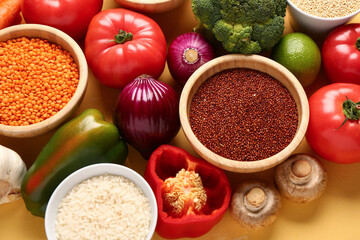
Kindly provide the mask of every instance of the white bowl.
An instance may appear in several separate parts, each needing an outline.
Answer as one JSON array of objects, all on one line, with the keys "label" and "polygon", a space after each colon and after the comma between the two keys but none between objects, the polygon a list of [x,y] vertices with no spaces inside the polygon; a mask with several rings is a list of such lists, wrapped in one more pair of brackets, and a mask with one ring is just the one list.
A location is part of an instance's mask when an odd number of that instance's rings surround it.
[{"label": "white bowl", "polygon": [[300,31],[306,33],[315,37],[320,38],[325,36],[332,30],[338,26],[342,25],[348,22],[349,20],[360,12],[360,9],[346,16],[342,17],[330,18],[326,18],[315,16],[305,12],[292,3],[291,0],[287,0],[288,5],[288,9],[291,16],[290,19],[290,23],[295,31]]},{"label": "white bowl", "polygon": [[139,174],[133,170],[127,167],[121,165],[108,163],[102,163],[98,164],[94,164],[80,169],[76,171],[63,180],[58,186],[53,193],[48,203],[45,214],[45,229],[48,240],[56,240],[55,224],[57,216],[58,208],[62,200],[65,196],[73,187],[87,179],[92,177],[101,175],[106,174],[122,176],[130,180],[140,187],[140,188],[148,199],[150,204],[151,214],[150,227],[148,235],[145,240],[150,240],[154,233],[157,221],[158,216],[158,212],[156,199],[154,194],[151,188],[144,178]]}]

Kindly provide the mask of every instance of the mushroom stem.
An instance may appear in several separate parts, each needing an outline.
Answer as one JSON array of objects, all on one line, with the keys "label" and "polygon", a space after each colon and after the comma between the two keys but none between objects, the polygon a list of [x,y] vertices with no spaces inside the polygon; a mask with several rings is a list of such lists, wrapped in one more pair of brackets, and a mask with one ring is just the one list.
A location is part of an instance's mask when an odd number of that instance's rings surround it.
[{"label": "mushroom stem", "polygon": [[262,189],[258,187],[254,187],[245,194],[244,199],[244,205],[247,209],[248,210],[252,212],[257,212],[261,210],[265,205],[267,200],[266,194]]},{"label": "mushroom stem", "polygon": [[312,176],[311,171],[312,173],[312,168],[310,163],[307,160],[303,159],[298,159],[292,163],[290,167],[289,176],[288,176],[291,181],[292,182],[296,185],[302,185],[306,184],[311,181]]},{"label": "mushroom stem", "polygon": [[230,210],[230,213],[234,219],[244,227],[249,229],[254,230],[260,229],[265,227],[272,223],[276,218],[278,214],[279,210],[281,206],[280,195],[272,183],[268,182],[264,180],[249,180],[241,183],[235,188],[232,194],[232,198],[229,206]]},{"label": "mushroom stem", "polygon": [[290,157],[275,168],[275,173],[274,178],[275,184],[279,191],[281,195],[282,195],[289,200],[298,203],[303,203],[311,201],[317,198],[324,192],[327,182],[327,174],[325,169],[321,162],[316,158],[308,154],[302,153],[298,153],[290,156]]}]

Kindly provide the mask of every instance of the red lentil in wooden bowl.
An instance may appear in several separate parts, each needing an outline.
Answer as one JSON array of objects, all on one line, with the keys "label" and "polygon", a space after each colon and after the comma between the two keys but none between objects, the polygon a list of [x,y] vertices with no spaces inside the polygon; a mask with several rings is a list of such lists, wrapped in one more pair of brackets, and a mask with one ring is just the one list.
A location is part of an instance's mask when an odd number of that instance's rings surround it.
[{"label": "red lentil in wooden bowl", "polygon": [[88,78],[88,69],[85,57],[80,47],[71,37],[59,30],[48,26],[36,24],[22,24],[0,30],[0,135],[12,137],[31,137],[43,134],[53,129],[70,117],[80,104],[85,94]]},{"label": "red lentil in wooden bowl", "polygon": [[303,88],[294,75],[285,68],[271,59],[257,55],[248,55],[230,54],[212,60],[202,66],[192,74],[185,85],[181,94],[179,111],[181,123],[185,135],[196,152],[207,161],[225,170],[236,172],[256,172],[268,169],[281,163],[296,149],[303,140],[309,122],[309,109],[307,96]]}]

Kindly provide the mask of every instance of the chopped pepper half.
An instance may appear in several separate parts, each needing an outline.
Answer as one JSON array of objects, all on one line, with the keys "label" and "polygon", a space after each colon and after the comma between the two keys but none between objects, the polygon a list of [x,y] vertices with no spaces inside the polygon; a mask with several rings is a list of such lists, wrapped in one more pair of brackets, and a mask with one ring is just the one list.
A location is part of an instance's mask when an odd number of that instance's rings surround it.
[{"label": "chopped pepper half", "polygon": [[165,238],[171,239],[187,237],[198,237],[206,233],[219,222],[228,208],[231,196],[231,188],[227,177],[222,170],[199,158],[193,156],[184,150],[180,148],[168,145],[162,145],[152,153],[147,165],[144,176],[154,191],[158,205],[158,221],[156,230],[159,235]]}]

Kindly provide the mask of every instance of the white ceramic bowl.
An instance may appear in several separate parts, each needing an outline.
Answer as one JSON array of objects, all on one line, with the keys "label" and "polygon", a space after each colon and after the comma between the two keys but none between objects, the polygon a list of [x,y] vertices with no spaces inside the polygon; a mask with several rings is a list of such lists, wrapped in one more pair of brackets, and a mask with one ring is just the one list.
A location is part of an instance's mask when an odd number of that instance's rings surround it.
[{"label": "white ceramic bowl", "polygon": [[158,216],[158,212],[156,199],[154,194],[151,188],[144,178],[139,174],[133,170],[125,166],[120,165],[116,164],[106,163],[102,163],[98,164],[94,164],[80,169],[76,171],[63,180],[58,186],[53,193],[48,203],[45,214],[45,229],[48,240],[56,240],[55,223],[56,221],[58,208],[62,200],[69,191],[75,186],[85,180],[92,177],[101,175],[106,174],[122,176],[130,180],[140,187],[140,188],[149,200],[151,212],[151,219],[149,233],[145,240],[150,240],[154,233],[157,221]]},{"label": "white ceramic bowl", "polygon": [[55,28],[39,24],[22,24],[6,28],[0,30],[0,41],[5,41],[16,38],[23,37],[47,39],[48,41],[59,45],[70,53],[79,68],[79,82],[76,90],[73,96],[67,104],[61,110],[51,117],[37,123],[25,126],[12,126],[0,124],[0,134],[5,136],[22,138],[23,137],[32,137],[46,133],[58,126],[68,119],[80,105],[85,95],[88,81],[88,65],[84,53],[78,44],[69,36],[63,32]]},{"label": "white ceramic bowl", "polygon": [[290,23],[295,31],[300,31],[308,34],[314,37],[318,38],[322,38],[328,34],[332,30],[338,26],[342,25],[348,22],[349,20],[360,12],[360,9],[348,15],[343,17],[329,18],[325,18],[312,15],[307,13],[300,9],[295,5],[293,4],[291,0],[287,0],[288,5],[288,9],[291,16],[290,19]]}]

